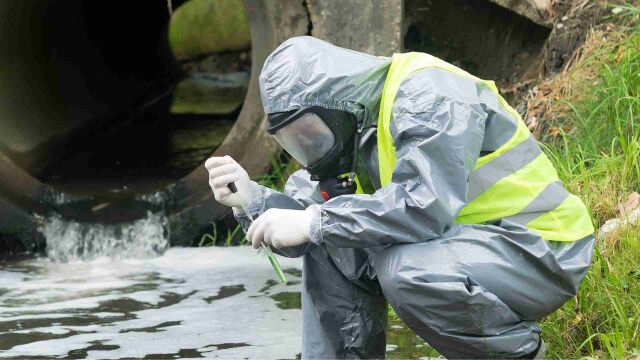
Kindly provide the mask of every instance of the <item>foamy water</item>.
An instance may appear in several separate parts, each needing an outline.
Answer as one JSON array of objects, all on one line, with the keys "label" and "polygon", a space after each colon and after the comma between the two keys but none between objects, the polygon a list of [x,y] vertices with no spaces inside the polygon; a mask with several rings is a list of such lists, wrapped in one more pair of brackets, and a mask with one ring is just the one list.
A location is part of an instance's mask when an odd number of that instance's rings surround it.
[{"label": "foamy water", "polygon": [[73,261],[65,263],[42,259],[3,264],[0,274],[0,357],[144,358],[205,357],[240,358],[295,358],[300,352],[301,313],[299,309],[300,273],[301,262],[297,259],[279,258],[290,282],[289,286],[277,284],[272,269],[267,260],[248,247],[212,248],[171,248],[159,257],[148,259],[114,259],[102,257],[89,261]]}]

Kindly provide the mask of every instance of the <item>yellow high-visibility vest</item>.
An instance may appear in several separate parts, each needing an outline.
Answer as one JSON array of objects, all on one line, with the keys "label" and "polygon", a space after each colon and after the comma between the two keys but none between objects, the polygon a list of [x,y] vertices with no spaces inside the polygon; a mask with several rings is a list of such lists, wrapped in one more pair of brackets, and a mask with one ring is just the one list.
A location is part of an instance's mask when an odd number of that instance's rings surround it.
[{"label": "yellow high-visibility vest", "polygon": [[[440,59],[424,53],[394,54],[384,86],[381,99],[377,131],[377,138],[380,180],[382,187],[392,182],[392,175],[397,159],[390,128],[392,117],[392,108],[399,86],[403,80],[416,71],[428,68],[438,68],[460,76],[472,79],[492,90],[496,95],[500,104],[518,124],[515,133],[507,142],[496,150],[479,158],[470,176],[467,203],[459,213],[454,222],[464,224],[478,224],[506,218],[523,225],[541,235],[545,240],[560,241],[576,241],[592,234],[594,229],[586,207],[578,197],[567,192],[562,185],[552,164],[542,151],[518,113],[500,96],[494,82],[480,79]],[[518,170],[505,172],[504,167],[499,165],[505,162],[522,162],[522,167],[516,166],[510,167]]]}]

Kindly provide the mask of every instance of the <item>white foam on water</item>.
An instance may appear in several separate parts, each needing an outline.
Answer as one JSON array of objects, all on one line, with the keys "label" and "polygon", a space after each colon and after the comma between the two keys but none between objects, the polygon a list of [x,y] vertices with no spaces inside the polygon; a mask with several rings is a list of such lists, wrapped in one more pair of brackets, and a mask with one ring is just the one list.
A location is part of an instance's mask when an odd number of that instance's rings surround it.
[{"label": "white foam on water", "polygon": [[57,215],[40,219],[41,225],[39,229],[44,236],[47,244],[46,248],[47,256],[52,260],[65,262],[77,260],[92,260],[100,257],[119,258],[148,258],[157,256],[163,253],[169,245],[167,220],[164,215],[148,212],[147,217],[131,223],[117,224],[100,224],[88,223],[66,220]]},{"label": "white foam on water", "polygon": [[[274,285],[275,275],[267,259],[258,255],[251,248],[244,246],[231,248],[171,248],[162,256],[149,259],[99,258],[89,261],[74,261],[62,263],[48,259],[35,259],[12,264],[0,269],[0,323],[6,325],[0,334],[0,344],[23,334],[31,334],[37,338],[19,341],[0,353],[0,357],[34,356],[43,357],[63,356],[74,350],[85,349],[96,344],[109,345],[115,348],[88,350],[88,358],[103,358],[142,357],[153,354],[177,354],[182,349],[198,349],[205,357],[240,358],[295,358],[301,347],[301,312],[297,309],[281,309],[271,295],[283,292],[299,293],[299,277],[287,274],[293,285]],[[301,269],[301,260],[279,258],[283,269]],[[245,290],[224,297],[220,292],[225,286]]]}]

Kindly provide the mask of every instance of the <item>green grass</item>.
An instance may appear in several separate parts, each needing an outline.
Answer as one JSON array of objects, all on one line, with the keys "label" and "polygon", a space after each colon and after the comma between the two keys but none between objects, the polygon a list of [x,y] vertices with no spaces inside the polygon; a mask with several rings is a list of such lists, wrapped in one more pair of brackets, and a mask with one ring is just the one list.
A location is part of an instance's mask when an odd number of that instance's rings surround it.
[{"label": "green grass", "polygon": [[169,31],[169,42],[176,58],[180,60],[191,58],[210,53],[218,52],[250,49],[251,45],[249,27],[242,0],[190,0],[178,8],[171,19]]},{"label": "green grass", "polygon": [[[568,74],[564,100],[552,105],[562,110],[556,112],[559,116],[549,125],[560,130],[559,135],[547,135],[545,149],[568,188],[584,200],[591,212],[595,225],[599,228],[606,220],[616,216],[616,206],[634,191],[640,191],[640,26],[633,26],[605,34],[597,33],[589,39],[587,45],[591,50]],[[640,356],[640,225],[628,227],[597,241],[593,264],[583,283],[578,296],[542,322],[543,336],[548,344],[548,357],[561,359],[586,357],[620,359]],[[637,14],[639,10],[630,6],[629,11]]]},{"label": "green grass", "polygon": [[296,171],[302,168],[300,164],[284,152],[278,157],[273,157],[270,171],[258,177],[255,181],[262,185],[279,191],[283,191],[288,178]]},{"label": "green grass", "polygon": [[561,104],[568,112],[554,121],[556,128],[561,129],[557,140],[547,135],[547,153],[553,161],[560,176],[573,191],[581,195],[592,211],[596,224],[601,225],[603,221],[614,216],[615,205],[633,190],[637,191],[640,187],[640,117],[640,28],[630,35],[614,42],[593,44],[599,48],[585,59],[567,80],[573,82],[570,98],[564,99]]},{"label": "green grass", "polygon": [[591,268],[583,283],[578,296],[542,322],[543,336],[549,347],[548,358],[568,359],[587,356],[598,358],[627,358],[635,354],[640,347],[639,330],[640,322],[638,318],[640,311],[640,272],[638,266],[640,259],[640,244],[638,236],[639,227],[634,227],[621,232],[615,246],[607,247],[600,242],[596,248],[596,254]]}]

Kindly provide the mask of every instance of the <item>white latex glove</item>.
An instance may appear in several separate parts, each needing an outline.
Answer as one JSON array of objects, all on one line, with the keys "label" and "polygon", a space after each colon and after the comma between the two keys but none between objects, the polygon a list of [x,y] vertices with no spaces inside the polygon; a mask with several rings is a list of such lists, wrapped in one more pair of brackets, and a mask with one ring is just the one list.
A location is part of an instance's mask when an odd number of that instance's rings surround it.
[{"label": "white latex glove", "polygon": [[273,208],[268,210],[261,215],[252,223],[247,232],[246,237],[252,244],[255,249],[258,249],[263,241],[268,244],[276,248],[282,248],[294,246],[309,242],[309,236],[312,212],[308,210],[300,210],[278,209]]},{"label": "white latex glove", "polygon": [[[224,205],[241,209],[241,200],[245,206],[250,206],[253,196],[255,183],[251,181],[246,171],[234,160],[228,155],[223,157],[212,157],[206,160],[205,166],[209,174],[209,184],[217,201]],[[234,194],[226,185],[234,181],[238,191]]]}]

